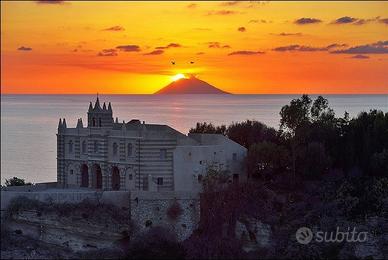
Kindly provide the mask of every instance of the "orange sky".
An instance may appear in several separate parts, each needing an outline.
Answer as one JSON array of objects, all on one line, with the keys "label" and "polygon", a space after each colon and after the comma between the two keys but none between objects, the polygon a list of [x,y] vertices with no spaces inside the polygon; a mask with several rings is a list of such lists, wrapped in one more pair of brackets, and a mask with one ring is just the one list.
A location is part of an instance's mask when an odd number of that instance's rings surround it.
[{"label": "orange sky", "polygon": [[172,77],[178,73],[195,74],[201,79],[228,92],[245,94],[256,93],[388,93],[388,2],[259,2],[255,1],[243,2],[84,2],[59,1],[48,3],[44,1],[16,2],[1,1],[1,93],[123,93],[146,94],[153,93],[172,81]]}]

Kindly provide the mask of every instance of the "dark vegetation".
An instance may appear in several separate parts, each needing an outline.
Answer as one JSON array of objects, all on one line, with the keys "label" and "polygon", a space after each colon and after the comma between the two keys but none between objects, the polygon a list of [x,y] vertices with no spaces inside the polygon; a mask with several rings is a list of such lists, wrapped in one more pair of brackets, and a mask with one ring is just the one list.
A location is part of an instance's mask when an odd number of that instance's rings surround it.
[{"label": "dark vegetation", "polygon": [[109,204],[97,203],[97,202],[86,199],[79,203],[53,203],[52,201],[44,202],[21,196],[22,197],[17,197],[10,202],[8,207],[3,216],[5,219],[10,218],[14,215],[22,211],[35,211],[38,217],[50,214],[54,214],[61,218],[72,217],[72,218],[77,216],[85,221],[91,221],[95,223],[114,225],[126,224],[131,226],[130,218],[128,210],[123,210],[116,206]]},{"label": "dark vegetation", "polygon": [[[249,176],[248,184],[230,186],[222,191],[204,193],[201,202],[206,209],[202,212],[200,228],[190,239],[196,245],[201,245],[206,249],[195,251],[198,255],[190,251],[190,255],[203,258],[240,258],[239,241],[234,238],[233,234],[236,221],[243,219],[247,216],[254,217],[271,226],[273,246],[245,254],[241,257],[278,258],[340,258],[355,258],[354,251],[347,243],[313,243],[307,246],[302,246],[295,241],[295,231],[301,227],[316,227],[320,230],[335,231],[337,227],[364,227],[377,238],[376,247],[387,248],[388,244],[383,229],[388,227],[388,114],[375,110],[360,113],[357,117],[350,119],[347,113],[342,117],[336,117],[327,100],[322,97],[313,100],[305,94],[301,98],[295,99],[281,109],[280,130],[276,130],[256,121],[246,121],[225,126],[217,126],[207,123],[197,123],[196,127],[190,130],[191,133],[221,133],[249,149],[246,163]],[[372,218],[377,225],[372,228],[370,224]],[[227,238],[221,240],[222,235]]]},{"label": "dark vegetation", "polygon": [[33,184],[29,182],[27,183],[24,181],[26,180],[16,177],[12,177],[14,178],[6,179],[5,182],[5,186],[7,187],[14,186],[18,186],[31,185]]}]

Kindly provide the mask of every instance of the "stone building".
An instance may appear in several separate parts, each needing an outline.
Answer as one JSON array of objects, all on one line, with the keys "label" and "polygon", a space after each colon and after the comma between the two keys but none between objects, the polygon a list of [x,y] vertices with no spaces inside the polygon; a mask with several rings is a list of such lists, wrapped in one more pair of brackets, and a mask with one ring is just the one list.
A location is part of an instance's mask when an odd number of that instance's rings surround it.
[{"label": "stone building", "polygon": [[126,123],[113,119],[113,113],[111,103],[101,105],[98,96],[95,104],[90,103],[87,115],[87,126],[83,126],[83,121],[79,118],[75,128],[68,127],[65,119],[59,119],[57,138],[57,180],[60,187],[67,188],[77,188],[81,187],[102,190],[155,191],[188,191],[195,192],[200,190],[200,181],[209,166],[230,171],[231,182],[245,179],[245,172],[243,168],[243,161],[247,152],[245,148],[222,135],[208,134],[193,134],[185,135],[166,125],[150,124],[134,119]]}]

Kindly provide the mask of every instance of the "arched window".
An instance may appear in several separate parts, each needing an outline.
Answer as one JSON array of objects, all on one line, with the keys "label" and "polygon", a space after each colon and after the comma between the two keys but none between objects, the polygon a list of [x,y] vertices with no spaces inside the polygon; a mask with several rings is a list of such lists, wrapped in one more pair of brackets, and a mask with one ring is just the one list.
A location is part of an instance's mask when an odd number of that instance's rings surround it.
[{"label": "arched window", "polygon": [[98,141],[94,141],[94,153],[98,153]]},{"label": "arched window", "polygon": [[115,155],[116,156],[118,152],[118,147],[117,143],[113,143],[113,155]]},{"label": "arched window", "polygon": [[68,144],[69,152],[69,153],[73,153],[73,142],[71,139]]},{"label": "arched window", "polygon": [[102,126],[102,122],[100,117],[99,119],[99,126],[100,128]]},{"label": "arched window", "polygon": [[132,143],[128,143],[127,148],[128,157],[132,156],[133,150],[133,148]]},{"label": "arched window", "polygon": [[92,121],[92,126],[95,127],[96,125],[96,120],[93,116]]},{"label": "arched window", "polygon": [[82,154],[86,154],[88,152],[86,151],[87,149],[86,141],[83,141],[82,144]]}]

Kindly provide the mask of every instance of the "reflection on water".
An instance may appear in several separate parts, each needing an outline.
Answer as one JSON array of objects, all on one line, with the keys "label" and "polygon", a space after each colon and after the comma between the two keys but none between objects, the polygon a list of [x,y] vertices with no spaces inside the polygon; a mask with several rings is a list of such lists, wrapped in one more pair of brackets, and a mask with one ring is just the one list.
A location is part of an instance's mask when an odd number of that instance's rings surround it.
[{"label": "reflection on water", "polygon": [[[1,167],[2,183],[5,178],[17,176],[33,182],[56,181],[56,130],[59,118],[65,117],[68,127],[75,127],[78,118],[83,118],[83,123],[87,122],[87,110],[90,102],[95,100],[95,95],[1,95]],[[247,119],[258,120],[278,129],[280,108],[299,95],[171,95],[167,96],[153,95],[100,95],[100,101],[112,103],[114,117],[118,117],[120,121],[128,121],[135,118],[148,123],[166,124],[186,134],[197,122],[211,122],[215,124],[226,124]],[[388,112],[388,95],[326,95],[331,106],[338,116],[347,111],[353,116],[360,112],[375,108]]]}]

